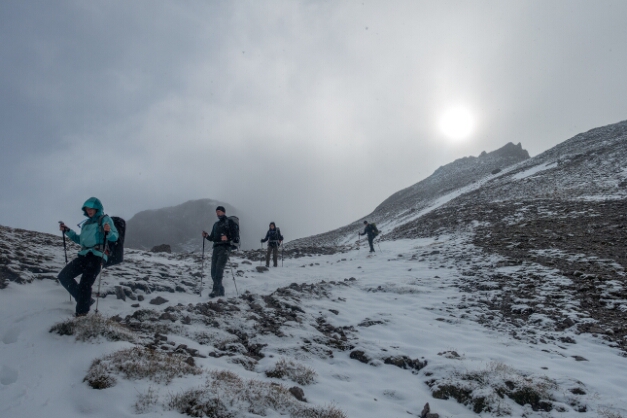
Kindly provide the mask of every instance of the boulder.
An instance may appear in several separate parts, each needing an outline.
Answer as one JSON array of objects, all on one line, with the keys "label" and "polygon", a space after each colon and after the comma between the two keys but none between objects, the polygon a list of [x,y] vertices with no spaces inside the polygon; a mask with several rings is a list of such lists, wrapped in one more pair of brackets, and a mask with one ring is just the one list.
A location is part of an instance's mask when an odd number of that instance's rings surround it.
[{"label": "boulder", "polygon": [[149,303],[155,305],[160,305],[164,303],[168,302],[168,300],[160,296],[158,296],[150,301]]},{"label": "boulder", "polygon": [[171,253],[171,246],[167,244],[163,244],[155,246],[150,250],[150,252],[157,253]]},{"label": "boulder", "polygon": [[289,391],[296,399],[302,402],[306,402],[306,400],[303,389],[299,387],[295,386],[291,388],[290,387]]}]

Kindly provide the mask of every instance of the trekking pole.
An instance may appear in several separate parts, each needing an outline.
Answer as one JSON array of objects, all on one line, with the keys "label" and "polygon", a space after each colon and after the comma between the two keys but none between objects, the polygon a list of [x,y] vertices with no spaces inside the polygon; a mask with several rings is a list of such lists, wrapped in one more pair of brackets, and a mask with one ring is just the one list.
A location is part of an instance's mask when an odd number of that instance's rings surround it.
[{"label": "trekking pole", "polygon": [[[65,231],[61,231],[62,233],[63,244],[65,257],[65,263],[67,266],[68,262],[67,251],[65,235]],[[59,221],[60,226],[61,225],[65,225],[63,221]]]},{"label": "trekking pole", "polygon": [[96,296],[96,304],[95,313],[98,313],[99,300],[100,296],[101,286],[101,282],[103,271],[105,267],[105,262],[104,258],[108,248],[107,242],[107,238],[108,232],[104,230],[104,242],[102,255],[101,260],[101,269],[98,275],[99,280],[98,281],[98,290]]},{"label": "trekking pole", "polygon": [[381,252],[381,248],[380,247],[379,242],[377,242],[377,246],[378,246],[380,252]]},{"label": "trekking pole", "polygon": [[[65,235],[65,231],[60,231],[62,232],[63,246],[64,248],[65,262],[66,267],[68,263],[67,251]],[[61,225],[65,225],[63,221],[59,221],[60,226]],[[72,301],[72,297],[70,293],[70,302]]]},{"label": "trekking pole", "polygon": [[281,250],[282,248],[281,254],[282,266],[283,268],[284,252],[284,244],[281,244]]},{"label": "trekking pole", "polygon": [[[236,291],[237,296],[239,297],[239,295],[233,270],[234,269],[233,264],[231,261],[231,270],[232,276],[234,283]],[[230,260],[230,254],[229,256],[229,262]]]},{"label": "trekking pole", "polygon": [[202,245],[202,249],[201,268],[200,283],[199,296],[202,297],[203,280],[204,270],[204,262],[205,242],[205,238],[203,235],[202,241],[203,241]]},{"label": "trekking pole", "polygon": [[263,242],[261,242],[260,247],[260,266],[262,265],[263,257]]}]

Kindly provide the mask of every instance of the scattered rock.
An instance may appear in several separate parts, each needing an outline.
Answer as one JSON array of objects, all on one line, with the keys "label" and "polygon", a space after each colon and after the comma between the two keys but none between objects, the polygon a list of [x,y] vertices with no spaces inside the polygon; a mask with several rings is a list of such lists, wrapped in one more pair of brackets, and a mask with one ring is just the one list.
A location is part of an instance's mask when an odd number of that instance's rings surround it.
[{"label": "scattered rock", "polygon": [[356,350],[355,350],[350,353],[349,358],[357,360],[365,364],[367,364],[370,362],[370,358],[366,356],[364,351]]},{"label": "scattered rock", "polygon": [[153,247],[150,251],[150,252],[157,253],[171,253],[171,246],[167,244],[161,244],[163,245],[158,245]]},{"label": "scattered rock", "polygon": [[390,364],[403,369],[412,369],[418,371],[425,367],[427,365],[427,361],[421,361],[418,359],[411,359],[406,356],[402,355],[400,356],[396,356],[385,358],[384,361],[385,364]]},{"label": "scattered rock", "polygon": [[149,303],[155,305],[160,305],[164,303],[168,302],[168,300],[160,296],[158,296],[150,301]]},{"label": "scattered rock", "polygon": [[256,266],[256,268],[257,272],[262,273],[270,270],[267,267],[263,266]]},{"label": "scattered rock", "polygon": [[116,298],[121,300],[126,301],[126,296],[121,286],[115,286],[115,290]]},{"label": "scattered rock", "polygon": [[296,399],[302,402],[307,402],[302,388],[295,386],[291,388],[290,387],[289,391]]}]

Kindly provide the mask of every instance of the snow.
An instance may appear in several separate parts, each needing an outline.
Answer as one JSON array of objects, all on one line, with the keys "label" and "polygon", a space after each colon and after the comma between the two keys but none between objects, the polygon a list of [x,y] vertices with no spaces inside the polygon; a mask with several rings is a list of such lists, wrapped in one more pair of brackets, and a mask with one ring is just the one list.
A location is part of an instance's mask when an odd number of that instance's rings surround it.
[{"label": "snow", "polygon": [[521,180],[532,176],[540,172],[557,166],[556,161],[551,163],[547,163],[534,166],[526,170],[519,172],[512,176],[512,179]]},{"label": "snow", "polygon": [[[292,358],[318,372],[317,383],[304,387],[307,400],[314,405],[336,405],[350,417],[383,417],[418,416],[426,402],[442,417],[476,417],[469,408],[452,400],[434,399],[425,381],[470,371],[481,371],[495,362],[529,375],[549,378],[559,383],[563,392],[580,381],[587,393],[578,398],[589,407],[586,413],[577,412],[565,404],[566,412],[536,412],[508,401],[513,415],[576,417],[595,416],[603,408],[624,414],[627,409],[627,360],[601,340],[586,334],[576,335],[577,344],[531,344],[501,331],[484,327],[472,319],[485,312],[459,302],[473,295],[463,294],[455,284],[461,272],[443,258],[428,256],[423,262],[411,257],[415,254],[462,245],[458,239],[442,237],[440,242],[429,239],[381,242],[382,251],[370,256],[366,251],[354,251],[344,254],[285,260],[284,266],[260,274],[253,270],[255,265],[240,264],[239,269],[245,268],[245,276],[236,278],[239,292],[248,291],[254,294],[266,294],[291,283],[310,283],[339,281],[355,276],[356,284],[334,288],[330,297],[303,300],[301,306],[309,317],[322,317],[334,327],[353,326],[357,330],[356,349],[363,351],[374,360],[368,365],[349,358],[350,351],[334,351],[333,357],[312,355],[299,349],[299,345],[316,331],[307,323],[288,322],[284,327],[285,338],[270,338],[262,359],[252,372],[227,361],[229,357],[196,359],[196,364],[207,370],[230,370],[245,378],[273,381],[262,373],[282,357]],[[93,390],[82,380],[94,359],[132,345],[128,342],[78,342],[74,338],[49,332],[51,326],[71,317],[74,307],[64,289],[49,279],[25,285],[12,284],[0,293],[0,417],[128,417],[137,415],[134,406],[139,394],[145,394],[150,387],[165,401],[166,395],[203,384],[205,376],[179,377],[168,385],[159,385],[147,380],[120,380],[117,386],[102,390]],[[384,364],[381,357],[399,355],[428,360],[428,366],[416,373]],[[170,302],[157,307],[142,302],[143,308],[163,309],[181,303],[185,305],[208,300],[188,293],[153,292],[149,298],[161,295]],[[173,265],[181,270],[200,268],[188,259],[178,260],[136,252],[129,257],[150,264]],[[103,316],[128,315],[134,311],[129,304],[110,295],[99,303]],[[149,416],[176,417],[178,413],[155,405]],[[176,341],[200,349],[206,356],[208,347],[177,335]],[[224,280],[228,298],[236,295],[229,271]],[[531,318],[540,327],[552,321],[542,314]],[[118,278],[111,272],[104,276],[108,286],[113,286]],[[359,326],[366,318],[375,321],[373,326]],[[460,357],[438,354],[452,351]],[[574,355],[583,357],[589,361],[575,361]],[[267,416],[279,416],[269,410]],[[523,309],[528,305],[521,303],[517,307]]]}]

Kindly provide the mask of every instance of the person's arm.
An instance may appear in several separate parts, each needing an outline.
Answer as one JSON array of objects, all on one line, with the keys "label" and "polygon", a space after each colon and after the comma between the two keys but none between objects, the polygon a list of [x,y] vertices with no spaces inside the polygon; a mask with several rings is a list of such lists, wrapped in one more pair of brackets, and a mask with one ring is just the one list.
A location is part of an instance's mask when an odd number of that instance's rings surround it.
[{"label": "person's arm", "polygon": [[266,234],[265,238],[264,238],[260,241],[263,243],[265,243],[267,240],[268,242],[269,236],[270,231],[269,230]]},{"label": "person's arm", "polygon": [[211,232],[207,237],[206,239],[211,242],[215,242],[215,223],[214,226],[212,228]]},{"label": "person's arm", "polygon": [[70,239],[76,243],[80,245],[80,235],[76,233],[76,232],[68,228],[65,231],[65,233],[68,237]]},{"label": "person's arm", "polygon": [[114,242],[118,240],[119,236],[119,234],[112,219],[110,217],[106,216],[103,220],[103,228],[107,233],[107,240],[111,242]]}]

